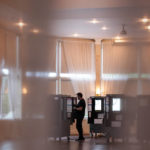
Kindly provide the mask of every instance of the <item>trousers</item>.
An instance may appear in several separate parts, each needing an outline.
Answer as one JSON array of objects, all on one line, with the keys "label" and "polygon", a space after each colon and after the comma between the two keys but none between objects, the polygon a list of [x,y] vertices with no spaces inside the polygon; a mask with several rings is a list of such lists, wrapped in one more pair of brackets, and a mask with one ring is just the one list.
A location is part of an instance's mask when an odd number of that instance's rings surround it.
[{"label": "trousers", "polygon": [[83,130],[82,125],[83,117],[77,117],[77,118],[76,122],[77,120],[76,124],[76,128],[78,132],[79,136],[79,138],[83,138]]}]

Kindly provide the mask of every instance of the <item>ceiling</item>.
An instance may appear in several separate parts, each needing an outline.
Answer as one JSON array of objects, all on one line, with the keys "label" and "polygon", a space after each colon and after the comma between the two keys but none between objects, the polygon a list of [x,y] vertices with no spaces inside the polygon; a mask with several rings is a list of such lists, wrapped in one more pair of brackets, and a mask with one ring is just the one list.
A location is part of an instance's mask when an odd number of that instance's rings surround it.
[{"label": "ceiling", "polygon": [[[122,37],[150,38],[150,32],[144,28],[150,23],[143,24],[138,20],[143,17],[150,17],[150,1],[146,0],[91,0],[75,0],[77,1],[69,0],[43,0],[45,1],[37,0],[0,0],[0,24],[4,27],[13,30],[17,32],[30,32],[34,28],[38,29],[44,34],[56,36],[61,37],[74,37],[74,33],[78,33],[78,38],[101,39],[112,38],[120,34],[122,24],[125,24],[125,28],[128,34]],[[17,28],[16,23],[21,20],[27,24],[23,29]],[[100,22],[96,24],[89,23],[94,17]],[[109,29],[104,31],[101,28],[104,26]]]}]

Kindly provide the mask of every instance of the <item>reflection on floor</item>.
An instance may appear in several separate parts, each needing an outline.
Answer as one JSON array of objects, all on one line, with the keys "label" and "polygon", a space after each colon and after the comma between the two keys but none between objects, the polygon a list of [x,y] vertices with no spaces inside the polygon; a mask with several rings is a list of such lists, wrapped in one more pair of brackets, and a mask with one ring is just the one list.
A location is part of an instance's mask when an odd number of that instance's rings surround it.
[{"label": "reflection on floor", "polygon": [[137,144],[128,144],[118,143],[108,144],[106,143],[106,139],[102,138],[94,138],[86,137],[85,141],[79,142],[74,140],[78,137],[71,137],[71,139],[68,143],[67,139],[63,139],[60,141],[55,140],[57,141],[39,140],[33,140],[19,141],[13,141],[1,142],[0,145],[0,150],[149,150],[150,148],[150,144],[141,144],[143,145]]}]

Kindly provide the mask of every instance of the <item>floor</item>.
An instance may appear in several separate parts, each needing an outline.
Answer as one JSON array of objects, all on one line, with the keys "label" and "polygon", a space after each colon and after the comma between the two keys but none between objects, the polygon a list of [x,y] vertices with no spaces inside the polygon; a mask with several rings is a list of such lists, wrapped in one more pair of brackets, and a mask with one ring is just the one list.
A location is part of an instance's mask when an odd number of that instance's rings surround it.
[{"label": "floor", "polygon": [[121,144],[123,143],[108,144],[106,143],[106,139],[102,138],[94,138],[86,137],[85,141],[81,142],[78,142],[74,140],[78,137],[72,137],[69,143],[66,139],[62,139],[61,141],[46,141],[46,142],[43,140],[22,140],[2,142],[0,144],[0,150],[149,150],[150,148],[150,144],[141,144],[143,145],[135,144]]}]

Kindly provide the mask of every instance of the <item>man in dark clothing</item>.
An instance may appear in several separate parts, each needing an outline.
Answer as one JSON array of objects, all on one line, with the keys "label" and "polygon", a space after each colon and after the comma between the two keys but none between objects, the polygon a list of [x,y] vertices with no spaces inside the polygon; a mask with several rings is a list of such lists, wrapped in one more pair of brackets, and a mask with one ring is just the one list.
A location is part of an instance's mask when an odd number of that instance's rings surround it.
[{"label": "man in dark clothing", "polygon": [[76,123],[76,127],[79,134],[79,136],[78,140],[84,140],[83,133],[82,122],[85,114],[85,110],[86,104],[84,98],[83,100],[83,96],[82,93],[77,93],[77,97],[79,101],[79,102],[76,107],[75,110],[76,108],[76,120],[77,118]]}]

